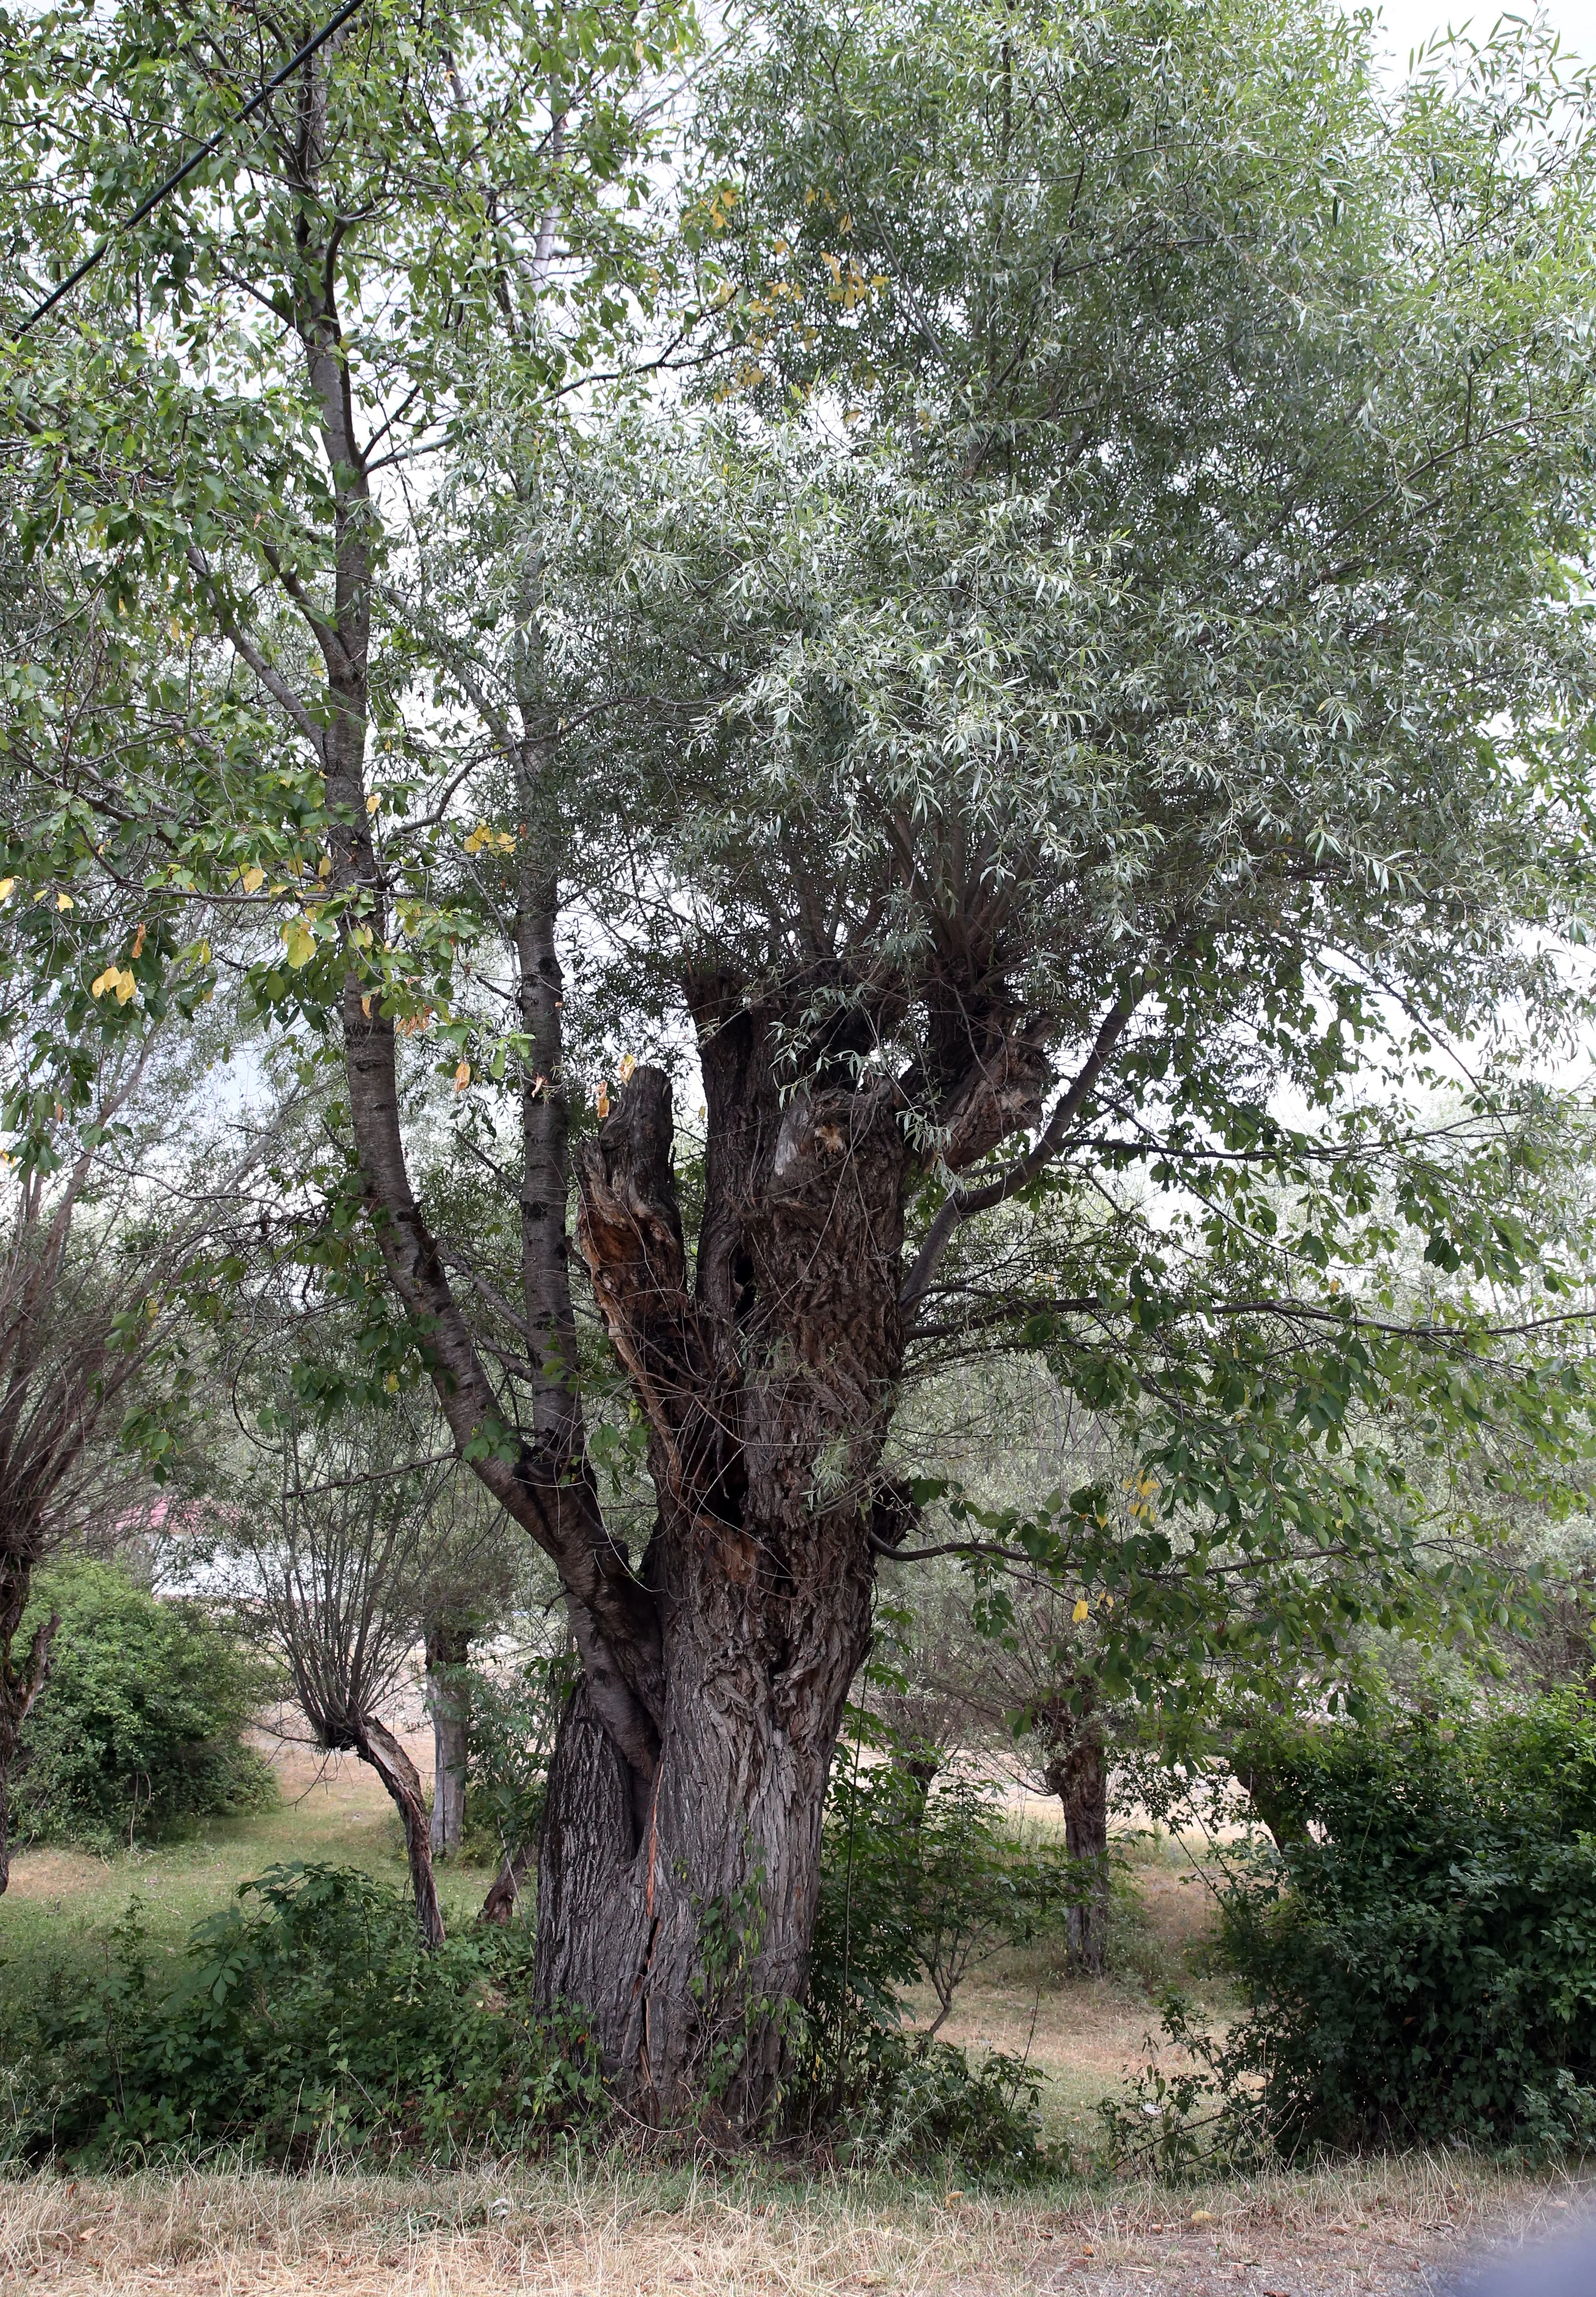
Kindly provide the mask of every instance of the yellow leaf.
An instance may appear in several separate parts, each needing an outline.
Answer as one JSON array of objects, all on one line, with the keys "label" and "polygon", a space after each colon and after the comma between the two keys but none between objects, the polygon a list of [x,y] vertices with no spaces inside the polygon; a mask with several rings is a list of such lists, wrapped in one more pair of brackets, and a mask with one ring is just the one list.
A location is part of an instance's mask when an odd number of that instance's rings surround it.
[{"label": "yellow leaf", "polygon": [[245,870],[243,879],[243,887],[246,893],[252,893],[259,890],[265,881],[265,872],[260,867],[252,865]]},{"label": "yellow leaf", "polygon": [[292,919],[281,927],[281,935],[285,946],[287,963],[292,969],[300,968],[311,959],[315,951],[315,938],[302,919]]},{"label": "yellow leaf", "polygon": [[333,866],[331,856],[325,853],[317,862],[317,874],[318,878],[325,879],[330,877]]},{"label": "yellow leaf", "polygon": [[147,923],[142,920],[136,933],[130,954],[135,962],[141,955],[146,934]]},{"label": "yellow leaf", "polygon": [[464,1091],[470,1083],[472,1073],[470,1064],[462,1058],[455,1070],[454,1082],[457,1091]]},{"label": "yellow leaf", "polygon": [[606,1080],[600,1080],[597,1089],[596,1104],[597,1116],[601,1121],[606,1119],[610,1112],[610,1101]]},{"label": "yellow leaf", "polygon": [[1074,1623],[1079,1623],[1088,1618],[1090,1607],[1085,1598],[1077,1599],[1072,1613],[1072,1618]]},{"label": "yellow leaf", "polygon": [[372,1000],[370,994],[364,994],[361,999],[361,1006],[364,1016],[369,1019],[371,1016],[371,1010]]},{"label": "yellow leaf", "polygon": [[374,816],[378,812],[381,803],[381,798],[380,794],[374,794],[366,799],[366,811],[369,816]]},{"label": "yellow leaf", "polygon": [[56,905],[58,910],[64,911],[71,909],[74,905],[72,897],[63,892],[57,893]]},{"label": "yellow leaf", "polygon": [[8,900],[15,887],[17,880],[13,877],[0,878],[0,901]]},{"label": "yellow leaf", "polygon": [[623,1084],[629,1081],[635,1070],[637,1064],[634,1057],[629,1053],[622,1058],[619,1068],[620,1080]]},{"label": "yellow leaf", "polygon": [[130,1001],[136,992],[136,985],[135,977],[130,969],[123,968],[118,971],[115,980],[115,991],[119,1003],[124,1005]]},{"label": "yellow leaf", "polygon": [[109,989],[115,985],[118,976],[118,969],[114,964],[103,972],[91,984],[91,995],[97,1000]]}]

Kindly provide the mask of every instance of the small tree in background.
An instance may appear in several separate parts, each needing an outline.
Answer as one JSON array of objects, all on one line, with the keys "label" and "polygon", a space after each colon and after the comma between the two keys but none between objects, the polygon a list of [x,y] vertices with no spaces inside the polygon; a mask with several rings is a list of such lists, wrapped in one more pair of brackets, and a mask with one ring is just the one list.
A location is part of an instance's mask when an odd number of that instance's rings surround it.
[{"label": "small tree in background", "polygon": [[420,1774],[390,1722],[383,1719],[407,1686],[415,1645],[449,1576],[485,1563],[498,1530],[498,1517],[481,1511],[471,1531],[453,1513],[457,1470],[450,1454],[439,1457],[424,1422],[396,1402],[388,1407],[351,1407],[333,1420],[316,1420],[293,1404],[267,1411],[250,1439],[256,1457],[237,1523],[226,1542],[242,1566],[236,1593],[240,1612],[266,1647],[279,1654],[316,1743],[331,1751],[352,1751],[374,1770],[400,1815],[420,1931],[428,1945],[440,1944],[444,1932],[433,1871],[429,1816]]},{"label": "small tree in background", "polygon": [[[110,1542],[148,1511],[153,1477],[165,1479],[175,1466],[177,1428],[185,1418],[193,1307],[211,1305],[215,1267],[252,1218],[267,1133],[246,1124],[243,1148],[198,1111],[195,1050],[156,1014],[143,1015],[139,1027],[85,1046],[80,1058],[89,1078],[81,1106],[48,1120],[38,1154],[0,1168],[0,1891],[8,1878],[7,1783],[21,1734],[45,1688],[57,1618],[38,1615],[18,1647],[36,1568],[73,1536]],[[31,1075],[29,1044],[0,1037],[9,1106],[52,1085]]]}]

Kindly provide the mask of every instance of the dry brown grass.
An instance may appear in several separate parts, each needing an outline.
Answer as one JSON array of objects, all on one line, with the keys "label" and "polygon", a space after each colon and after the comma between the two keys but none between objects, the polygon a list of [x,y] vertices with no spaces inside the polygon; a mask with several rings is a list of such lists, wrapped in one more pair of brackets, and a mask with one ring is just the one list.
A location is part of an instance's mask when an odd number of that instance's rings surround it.
[{"label": "dry brown grass", "polygon": [[294,2178],[219,2170],[114,2179],[35,2177],[0,2186],[0,2286],[61,2293],[183,2292],[203,2297],[364,2296],[394,2291],[438,2297],[495,2297],[510,2291],[567,2297],[674,2297],[694,2289],[723,2297],[811,2297],[875,2289],[902,2297],[1014,2297],[1032,2290],[1196,2297],[1243,2288],[1304,2297],[1422,2288],[1429,2268],[1469,2243],[1559,2219],[1575,2192],[1570,2180],[1533,2185],[1449,2156],[1413,2155],[1314,2176],[1274,2178],[1182,2194],[1150,2186],[1009,2197],[927,2194],[836,2182],[793,2187],[715,2173],[662,2178],[615,2163],[575,2169],[507,2168],[421,2179],[331,2172]]},{"label": "dry brown grass", "polygon": [[[1567,2178],[1536,2185],[1457,2155],[1413,2155],[1327,2172],[1178,2193],[1153,2186],[1063,2187],[1008,2198],[835,2181],[794,2186],[768,2176],[651,2172],[619,2161],[562,2168],[520,2164],[431,2178],[329,2169],[299,2178],[215,2170],[119,2178],[0,2177],[0,2293],[41,2289],[66,2297],[160,2292],[197,2297],[849,2297],[869,2289],[901,2297],[1004,2297],[1080,2291],[1083,2297],[1216,2297],[1237,2289],[1319,2297],[1422,2290],[1436,2265],[1471,2245],[1560,2218],[1575,2189]],[[174,1937],[275,1856],[341,1856],[401,1876],[397,1831],[380,1788],[358,1764],[314,1764],[298,1750],[278,1749],[288,1802],[246,1830],[106,1865],[74,1853],[29,1852],[16,1861],[5,1908],[12,1955],[38,1930],[118,1913],[136,1886]],[[1051,2139],[1077,2144],[1090,2134],[1092,2102],[1138,2061],[1153,2008],[1133,1986],[1061,1984],[1042,1958],[1004,1956],[962,1993],[949,2038],[1027,2054],[1046,2079],[1044,2114]],[[1138,1884],[1153,1930],[1173,1956],[1200,1935],[1208,1909],[1169,1850],[1138,1858]]]}]

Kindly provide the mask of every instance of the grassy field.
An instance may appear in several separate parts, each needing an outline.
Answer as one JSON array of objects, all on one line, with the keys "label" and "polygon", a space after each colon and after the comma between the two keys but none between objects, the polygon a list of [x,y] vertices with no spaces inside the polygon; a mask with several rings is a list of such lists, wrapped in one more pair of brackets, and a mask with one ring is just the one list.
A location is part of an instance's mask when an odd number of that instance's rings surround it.
[{"label": "grassy field", "polygon": [[[178,2178],[76,2178],[53,2173],[0,2183],[0,2289],[218,2292],[538,2292],[556,2297],[670,2297],[693,2288],[739,2297],[802,2297],[864,2290],[971,2297],[1039,2290],[1211,2297],[1241,2288],[1283,2297],[1421,2289],[1460,2247],[1559,2219],[1577,2195],[1573,2180],[1512,2178],[1463,2155],[1411,2156],[1199,2191],[1068,2182],[1017,2198],[857,2179],[806,2180],[687,2166],[666,2172],[618,2158],[497,2166],[440,2177],[370,2176],[337,2169],[295,2179],[215,2167]],[[351,1760],[320,1766],[298,1755],[282,1762],[285,1798],[275,1812],[107,1862],[54,1850],[20,1855],[0,1914],[0,1996],[37,1983],[45,1964],[101,1958],[108,1930],[136,1895],[152,1942],[177,1954],[191,1924],[273,1861],[315,1857],[358,1865],[400,1886],[406,1877],[397,1823],[375,1781]],[[1093,2104],[1139,2056],[1153,2015],[1145,1981],[1181,1974],[1203,1988],[1206,1899],[1179,1846],[1143,1844],[1131,1862],[1136,1899],[1122,1924],[1122,1977],[1092,1984],[1069,1980],[1049,1951],[1004,1955],[968,1983],[946,2032],[958,2042],[1027,2054],[1044,2077],[1048,2135],[1079,2147],[1090,2133]],[[444,1880],[445,1911],[457,1922],[473,1914],[489,1878],[487,1870],[457,1865]]]}]

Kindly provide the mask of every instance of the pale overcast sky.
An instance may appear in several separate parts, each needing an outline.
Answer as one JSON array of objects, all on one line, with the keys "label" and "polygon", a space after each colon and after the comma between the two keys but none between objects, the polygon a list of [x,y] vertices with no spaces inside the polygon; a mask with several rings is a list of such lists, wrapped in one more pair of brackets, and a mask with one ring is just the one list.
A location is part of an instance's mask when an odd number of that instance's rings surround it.
[{"label": "pale overcast sky", "polygon": [[[1477,38],[1484,36],[1503,13],[1530,16],[1537,12],[1529,0],[1511,9],[1500,4],[1448,6],[1445,0],[1386,0],[1379,12],[1386,29],[1386,44],[1399,70],[1404,70],[1409,52],[1449,23],[1455,29],[1468,28]],[[1552,0],[1538,12],[1560,36],[1565,45],[1586,62],[1596,62],[1596,0]]]}]

